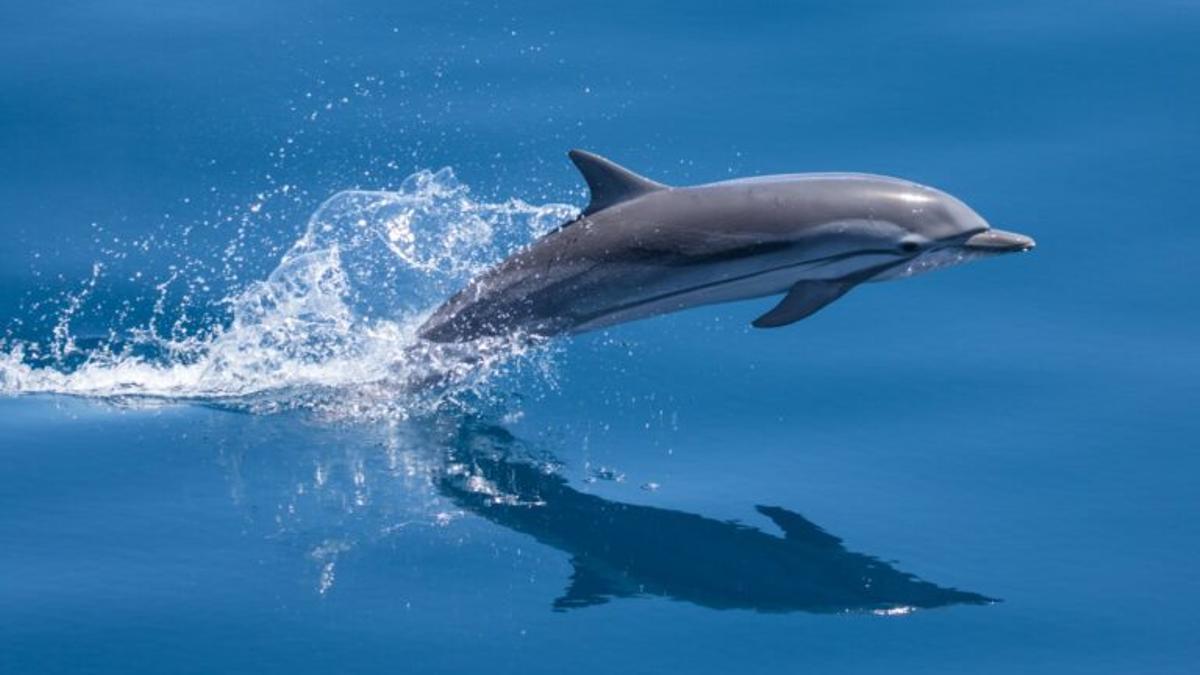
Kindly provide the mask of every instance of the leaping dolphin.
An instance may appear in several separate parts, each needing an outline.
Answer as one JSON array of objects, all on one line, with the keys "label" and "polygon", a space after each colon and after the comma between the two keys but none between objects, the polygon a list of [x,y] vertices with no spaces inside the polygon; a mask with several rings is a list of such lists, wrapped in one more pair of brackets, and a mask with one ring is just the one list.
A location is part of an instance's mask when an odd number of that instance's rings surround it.
[{"label": "leaping dolphin", "polygon": [[1033,249],[1035,241],[1024,235],[994,229],[967,205],[942,191],[897,178],[857,173],[806,173],[745,178],[689,187],[669,187],[638,175],[602,157],[577,149],[568,154],[587,182],[592,198],[578,218],[543,236],[476,278],[433,313],[418,331],[423,338],[438,342],[457,342],[516,333],[544,336],[587,331],[697,306],[787,293],[776,306],[752,322],[758,328],[780,327],[806,318],[862,283],[901,278],[987,256]]}]

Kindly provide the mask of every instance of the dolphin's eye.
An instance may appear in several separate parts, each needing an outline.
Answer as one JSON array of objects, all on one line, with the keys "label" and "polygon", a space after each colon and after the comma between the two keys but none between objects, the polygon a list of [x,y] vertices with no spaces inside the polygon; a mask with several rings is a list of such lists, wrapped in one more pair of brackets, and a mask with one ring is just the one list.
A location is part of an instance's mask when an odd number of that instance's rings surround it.
[{"label": "dolphin's eye", "polygon": [[921,246],[919,242],[913,241],[905,241],[900,244],[901,250],[907,253],[914,253],[920,250]]}]

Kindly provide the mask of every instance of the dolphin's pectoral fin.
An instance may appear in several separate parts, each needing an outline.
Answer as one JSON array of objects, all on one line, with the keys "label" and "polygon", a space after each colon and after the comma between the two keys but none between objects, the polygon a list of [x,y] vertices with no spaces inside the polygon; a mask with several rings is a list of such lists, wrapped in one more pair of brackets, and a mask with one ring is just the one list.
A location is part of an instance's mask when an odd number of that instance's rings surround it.
[{"label": "dolphin's pectoral fin", "polygon": [[624,595],[621,591],[615,588],[602,576],[576,558],[571,558],[573,572],[570,583],[565,593],[554,601],[553,606],[554,611],[562,611],[607,603],[613,597]]},{"label": "dolphin's pectoral fin", "polygon": [[756,510],[773,521],[784,533],[786,539],[800,543],[827,548],[842,548],[842,540],[829,534],[819,527],[798,514],[781,507],[757,505]]},{"label": "dolphin's pectoral fin", "polygon": [[600,156],[581,150],[571,150],[568,155],[583,176],[588,185],[591,197],[588,207],[583,211],[583,215],[589,215],[605,208],[650,192],[665,189],[666,186],[638,175]]},{"label": "dolphin's pectoral fin", "polygon": [[759,328],[771,328],[784,326],[806,318],[841,297],[857,284],[849,281],[801,281],[792,286],[783,299],[773,308],[753,321],[752,326]]}]

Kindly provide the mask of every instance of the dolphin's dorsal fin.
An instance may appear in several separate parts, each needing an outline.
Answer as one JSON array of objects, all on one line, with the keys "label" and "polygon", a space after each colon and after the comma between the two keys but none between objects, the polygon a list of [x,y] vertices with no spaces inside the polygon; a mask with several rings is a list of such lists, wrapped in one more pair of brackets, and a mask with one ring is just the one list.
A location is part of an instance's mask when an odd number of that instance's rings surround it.
[{"label": "dolphin's dorsal fin", "polygon": [[841,297],[856,285],[858,281],[841,279],[825,281],[801,281],[792,286],[782,300],[773,308],[753,321],[752,326],[759,328],[772,328],[788,325],[811,315]]},{"label": "dolphin's dorsal fin", "polygon": [[842,540],[830,534],[798,514],[781,507],[760,505],[755,508],[763,515],[771,519],[784,533],[786,539],[815,546],[833,548],[842,548]]},{"label": "dolphin's dorsal fin", "polygon": [[589,204],[582,214],[589,215],[603,209],[653,191],[664,189],[668,187],[638,175],[603,157],[582,150],[574,149],[567,154],[583,176],[588,185],[591,195]]}]

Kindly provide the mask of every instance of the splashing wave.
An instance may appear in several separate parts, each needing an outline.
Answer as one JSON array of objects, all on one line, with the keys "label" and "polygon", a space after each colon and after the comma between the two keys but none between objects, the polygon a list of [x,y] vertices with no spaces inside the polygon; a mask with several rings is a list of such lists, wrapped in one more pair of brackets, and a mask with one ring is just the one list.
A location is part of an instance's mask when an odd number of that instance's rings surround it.
[{"label": "splashing wave", "polygon": [[52,334],[43,343],[11,339],[0,354],[0,394],[51,393],[112,399],[201,401],[258,412],[300,408],[336,417],[404,416],[451,398],[478,391],[497,378],[521,368],[547,369],[545,349],[524,339],[490,340],[467,345],[431,345],[416,338],[416,330],[428,312],[469,278],[519,245],[568,219],[575,209],[561,204],[533,205],[517,200],[494,203],[477,201],[450,170],[416,172],[396,191],[343,191],[326,200],[310,217],[305,231],[266,278],[232,290],[218,301],[227,319],[202,329],[163,332],[155,327],[177,307],[166,307],[161,293],[150,321],[134,326],[106,326],[107,339],[89,342],[72,333],[71,318],[88,299],[105,265],[98,263],[84,289],[66,298]]}]

